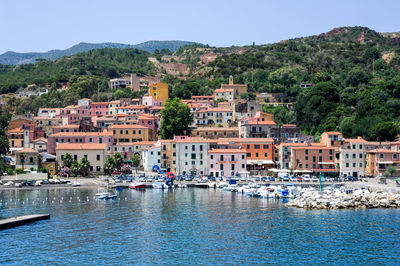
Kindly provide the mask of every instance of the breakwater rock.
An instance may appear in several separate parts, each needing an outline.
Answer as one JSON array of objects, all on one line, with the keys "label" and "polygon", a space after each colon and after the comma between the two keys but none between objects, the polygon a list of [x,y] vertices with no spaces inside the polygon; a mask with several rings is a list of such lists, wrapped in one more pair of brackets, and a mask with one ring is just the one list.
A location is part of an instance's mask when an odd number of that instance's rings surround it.
[{"label": "breakwater rock", "polygon": [[384,192],[380,191],[374,192],[364,189],[358,189],[360,190],[349,191],[343,190],[325,191],[321,192],[317,191],[306,191],[299,196],[288,203],[289,207],[305,208],[310,209],[329,209],[352,208],[400,208],[400,194],[394,194],[390,192]]}]

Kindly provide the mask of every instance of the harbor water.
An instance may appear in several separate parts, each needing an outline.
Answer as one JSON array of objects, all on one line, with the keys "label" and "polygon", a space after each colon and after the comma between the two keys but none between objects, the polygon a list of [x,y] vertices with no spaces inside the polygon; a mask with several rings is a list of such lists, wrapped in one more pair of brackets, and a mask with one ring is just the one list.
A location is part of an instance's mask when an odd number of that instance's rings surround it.
[{"label": "harbor water", "polygon": [[308,210],[287,208],[282,201],[247,197],[241,194],[214,189],[184,188],[186,189],[162,190],[151,189],[139,191],[125,189],[118,193],[118,199],[105,201],[94,199],[97,189],[58,189],[23,191],[0,191],[0,219],[21,215],[49,213],[52,219],[1,231],[0,264],[31,265],[43,264],[70,265],[172,264],[177,265],[199,264],[203,265],[238,264],[314,264],[347,265],[351,264],[386,265],[400,265],[400,209],[374,209]]}]

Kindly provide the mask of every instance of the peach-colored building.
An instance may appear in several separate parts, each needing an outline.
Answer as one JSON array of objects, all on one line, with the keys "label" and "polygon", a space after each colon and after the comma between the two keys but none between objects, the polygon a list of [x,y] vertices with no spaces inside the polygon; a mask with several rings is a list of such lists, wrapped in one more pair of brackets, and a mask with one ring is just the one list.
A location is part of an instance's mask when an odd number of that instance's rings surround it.
[{"label": "peach-colored building", "polygon": [[395,167],[398,171],[393,175],[399,175],[400,171],[400,151],[391,150],[385,149],[375,149],[373,150],[367,151],[366,162],[366,175],[375,177],[379,176],[383,176],[383,175],[389,166]]},{"label": "peach-colored building", "polygon": [[291,163],[290,168],[301,171],[306,170],[311,171],[315,173],[334,174],[338,172],[335,162],[335,148],[331,147],[323,147],[307,146],[305,147],[292,147],[291,158]]}]

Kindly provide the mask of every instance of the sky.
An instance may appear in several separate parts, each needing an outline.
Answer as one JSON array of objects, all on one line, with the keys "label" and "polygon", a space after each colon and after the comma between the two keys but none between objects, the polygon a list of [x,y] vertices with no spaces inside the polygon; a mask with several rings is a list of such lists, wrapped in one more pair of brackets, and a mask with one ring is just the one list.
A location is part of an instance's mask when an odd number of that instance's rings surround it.
[{"label": "sky", "polygon": [[179,40],[194,41],[213,46],[224,46],[272,43],[287,39],[319,34],[341,26],[364,26],[380,32],[391,32],[400,31],[400,20],[398,16],[400,8],[399,0],[295,0],[182,0],[140,0],[9,0],[0,0],[0,54],[7,51],[24,52],[42,52],[54,49],[65,49],[80,42],[114,42],[134,44],[150,40]]}]

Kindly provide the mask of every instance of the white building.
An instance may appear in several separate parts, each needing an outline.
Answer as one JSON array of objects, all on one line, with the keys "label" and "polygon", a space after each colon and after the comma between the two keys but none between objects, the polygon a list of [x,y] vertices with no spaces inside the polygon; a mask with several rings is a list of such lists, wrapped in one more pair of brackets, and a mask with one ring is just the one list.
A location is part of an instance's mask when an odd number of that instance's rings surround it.
[{"label": "white building", "polygon": [[209,141],[203,138],[184,138],[186,139],[176,140],[176,153],[175,150],[172,154],[173,165],[176,164],[176,175],[182,175],[186,174],[191,175],[197,175],[208,174],[209,170],[208,169],[207,161],[209,146]]},{"label": "white building", "polygon": [[360,137],[356,139],[345,139],[344,144],[340,147],[339,151],[340,151],[339,161],[340,175],[342,176],[365,177],[365,166],[366,146],[364,145],[368,142]]},{"label": "white building", "polygon": [[38,113],[38,117],[40,117],[55,118],[57,114],[58,116],[60,113],[60,108],[39,108]]},{"label": "white building", "polygon": [[109,81],[109,85],[111,89],[126,88],[131,87],[131,79],[127,78],[114,78],[116,79],[112,79]]},{"label": "white building", "polygon": [[142,149],[142,163],[145,171],[153,171],[153,167],[156,166],[161,167],[161,146],[153,146],[155,147],[151,147]]}]

